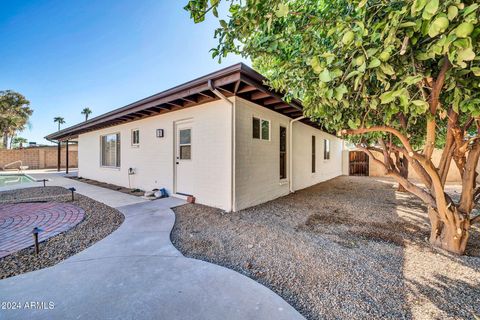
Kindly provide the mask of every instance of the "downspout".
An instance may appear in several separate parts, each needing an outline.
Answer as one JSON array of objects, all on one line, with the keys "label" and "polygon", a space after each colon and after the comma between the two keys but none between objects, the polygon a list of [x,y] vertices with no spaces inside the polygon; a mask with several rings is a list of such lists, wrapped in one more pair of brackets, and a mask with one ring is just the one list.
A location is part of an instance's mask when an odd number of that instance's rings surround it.
[{"label": "downspout", "polygon": [[297,118],[289,120],[289,132],[288,130],[289,138],[289,143],[288,147],[289,151],[288,153],[289,173],[289,189],[290,193],[294,193],[293,186],[293,151],[293,123],[303,119],[306,117],[302,116]]},{"label": "downspout", "polygon": [[211,79],[209,79],[208,84],[209,90],[215,94],[218,97],[228,103],[231,107],[231,175],[230,202],[231,206],[230,210],[232,213],[235,209],[235,168],[236,164],[235,157],[236,156],[235,151],[235,132],[236,132],[235,128],[236,124],[235,109],[235,103],[231,101],[217,89],[214,87]]}]

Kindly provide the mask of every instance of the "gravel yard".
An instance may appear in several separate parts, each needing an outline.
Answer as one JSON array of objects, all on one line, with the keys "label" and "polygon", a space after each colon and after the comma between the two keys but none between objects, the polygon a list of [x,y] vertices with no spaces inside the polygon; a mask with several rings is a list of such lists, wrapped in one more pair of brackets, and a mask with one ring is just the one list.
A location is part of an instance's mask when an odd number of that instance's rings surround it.
[{"label": "gravel yard", "polygon": [[68,202],[84,209],[85,213],[84,219],[77,225],[71,229],[65,232],[52,237],[40,243],[40,252],[38,256],[35,255],[33,246],[19,251],[0,259],[0,279],[51,266],[87,248],[116,230],[124,220],[124,216],[117,210],[79,194],[75,194],[75,201],[71,203],[71,192],[65,188],[59,187],[35,187],[9,191],[0,192],[0,206],[5,203],[10,203],[36,201],[45,201]]},{"label": "gravel yard", "polygon": [[365,177],[340,177],[264,204],[234,213],[226,213],[221,210],[196,204],[189,204],[175,208],[176,222],[171,237],[174,244],[183,254],[231,268],[250,277],[272,289],[309,319],[476,319],[480,314],[480,238],[478,226],[473,230],[467,256],[456,256],[430,248],[427,240],[429,228],[425,207],[418,201],[411,202],[411,195],[395,192],[395,184],[388,180]]}]

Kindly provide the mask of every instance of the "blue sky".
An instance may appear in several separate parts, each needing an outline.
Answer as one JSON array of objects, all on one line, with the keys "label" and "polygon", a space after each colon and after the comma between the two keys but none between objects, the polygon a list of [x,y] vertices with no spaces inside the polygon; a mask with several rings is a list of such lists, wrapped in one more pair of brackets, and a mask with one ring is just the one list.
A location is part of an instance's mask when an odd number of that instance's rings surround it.
[{"label": "blue sky", "polygon": [[2,42],[0,49],[0,90],[10,89],[22,93],[30,100],[34,113],[30,121],[32,127],[19,134],[31,141],[46,143],[43,137],[57,129],[52,119],[56,116],[63,116],[67,123],[63,126],[69,126],[84,120],[81,111],[85,106],[91,108],[95,116],[232,64],[243,61],[241,57],[229,56],[220,66],[208,51],[217,44],[212,34],[218,23],[213,18],[195,26],[183,8],[187,0],[156,1],[152,0],[54,1],[11,1],[1,0],[0,5],[0,38]]}]

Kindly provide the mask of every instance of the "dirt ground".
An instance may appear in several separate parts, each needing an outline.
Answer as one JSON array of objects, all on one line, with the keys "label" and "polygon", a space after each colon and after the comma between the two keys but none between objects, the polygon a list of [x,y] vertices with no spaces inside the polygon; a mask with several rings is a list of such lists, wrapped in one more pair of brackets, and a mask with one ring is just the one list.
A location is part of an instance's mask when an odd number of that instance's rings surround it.
[{"label": "dirt ground", "polygon": [[190,204],[175,208],[176,222],[172,234],[172,242],[184,255],[208,261],[234,269],[269,287],[291,304],[308,319],[476,319],[480,314],[480,235],[477,226],[473,231],[466,256],[459,257],[431,248],[428,243],[429,226],[425,207],[410,195],[397,192],[393,181],[366,177],[339,177],[261,205],[234,213],[226,213],[221,210],[196,204]]}]

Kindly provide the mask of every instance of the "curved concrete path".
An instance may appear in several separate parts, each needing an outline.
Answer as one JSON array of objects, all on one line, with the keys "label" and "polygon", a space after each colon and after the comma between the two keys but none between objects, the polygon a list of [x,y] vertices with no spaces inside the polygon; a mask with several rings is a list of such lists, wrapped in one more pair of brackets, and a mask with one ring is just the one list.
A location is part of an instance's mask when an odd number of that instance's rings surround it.
[{"label": "curved concrete path", "polygon": [[[20,302],[23,308],[19,310],[0,310],[0,319],[271,319],[304,319],[301,315],[271,290],[236,272],[210,263],[184,257],[170,242],[170,233],[175,217],[170,207],[182,204],[183,200],[169,198],[150,202],[140,202],[117,208],[126,216],[125,222],[115,232],[91,247],[55,266],[6,279],[0,281],[0,297],[2,302]],[[39,302],[35,305],[44,309],[24,309],[25,302]],[[118,192],[109,190],[116,198]],[[122,200],[135,202],[135,198]],[[121,197],[134,197],[127,194]]]}]

